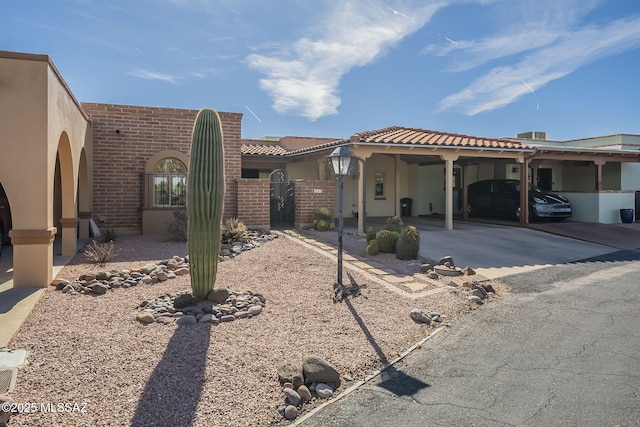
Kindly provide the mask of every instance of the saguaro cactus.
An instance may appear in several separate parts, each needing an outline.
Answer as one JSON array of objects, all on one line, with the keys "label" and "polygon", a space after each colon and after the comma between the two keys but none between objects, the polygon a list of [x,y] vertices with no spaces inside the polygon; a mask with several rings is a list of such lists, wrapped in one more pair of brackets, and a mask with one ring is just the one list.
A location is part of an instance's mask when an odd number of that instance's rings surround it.
[{"label": "saguaro cactus", "polygon": [[221,221],[224,197],[224,158],[223,137],[219,115],[214,109],[201,109],[198,114],[194,124],[190,154],[190,163],[187,184],[188,236],[188,247],[192,293],[196,299],[204,299],[214,287],[221,241]]}]

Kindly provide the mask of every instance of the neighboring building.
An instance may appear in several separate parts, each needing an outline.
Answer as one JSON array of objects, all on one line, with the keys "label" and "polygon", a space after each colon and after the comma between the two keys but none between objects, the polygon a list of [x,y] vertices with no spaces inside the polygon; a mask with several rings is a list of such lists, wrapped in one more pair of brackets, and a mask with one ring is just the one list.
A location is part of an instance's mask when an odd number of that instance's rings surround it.
[{"label": "neighboring building", "polygon": [[[481,179],[508,178],[537,182],[549,174],[549,189],[564,192],[575,206],[573,219],[617,223],[614,213],[633,202],[640,185],[638,169],[640,136],[624,135],[551,143],[543,133],[530,133],[531,139],[485,138],[397,126],[357,133],[347,139],[293,137],[241,140],[241,113],[220,112],[224,137],[225,161],[225,194],[223,218],[237,217],[251,227],[268,228],[279,226],[300,227],[311,224],[313,210],[321,206],[336,207],[336,180],[326,158],[338,146],[347,146],[354,156],[353,165],[344,185],[344,213],[358,218],[358,228],[363,233],[366,217],[437,215],[444,215],[446,228],[452,230],[455,213],[466,217],[465,186]],[[0,188],[6,195],[11,212],[12,230],[8,233],[14,247],[13,278],[15,287],[46,286],[52,281],[53,238],[60,238],[62,255],[75,255],[78,240],[90,237],[91,224],[121,233],[164,234],[176,209],[184,209],[191,133],[197,110],[87,103],[79,103],[48,56],[0,51]],[[527,193],[523,192],[520,205],[527,206]],[[526,210],[521,218],[526,223]]]}]

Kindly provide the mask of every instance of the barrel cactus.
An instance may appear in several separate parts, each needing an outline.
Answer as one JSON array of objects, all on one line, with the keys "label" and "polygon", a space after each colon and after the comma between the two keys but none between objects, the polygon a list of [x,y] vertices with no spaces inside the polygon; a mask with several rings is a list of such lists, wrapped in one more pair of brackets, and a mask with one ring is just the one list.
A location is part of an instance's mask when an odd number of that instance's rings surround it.
[{"label": "barrel cactus", "polygon": [[368,241],[368,243],[365,249],[365,253],[368,255],[373,256],[377,255],[380,251],[380,247],[375,239]]},{"label": "barrel cactus", "polygon": [[369,226],[366,231],[366,238],[367,242],[369,242],[376,239],[376,236],[377,234],[373,226]]},{"label": "barrel cactus", "polygon": [[397,233],[401,233],[403,228],[403,222],[400,216],[393,216],[388,218],[387,219],[387,223],[384,228],[385,229],[397,232]]},{"label": "barrel cactus", "polygon": [[404,228],[396,244],[396,255],[399,260],[407,260],[416,259],[419,251],[420,235],[416,227],[412,226]]},{"label": "barrel cactus", "polygon": [[221,242],[221,219],[223,210],[224,192],[224,158],[223,137],[219,115],[214,109],[202,109],[198,113],[194,123],[190,153],[190,164],[187,183],[188,237],[188,248],[190,268],[191,284],[193,296],[198,299],[205,299],[214,288],[217,270],[218,258]]},{"label": "barrel cactus", "polygon": [[394,253],[397,241],[399,238],[399,233],[387,229],[383,229],[378,232],[376,236],[376,240],[380,248],[380,252],[387,253]]},{"label": "barrel cactus", "polygon": [[326,207],[319,207],[314,210],[313,215],[313,224],[315,229],[323,231],[329,230],[331,224],[333,219],[330,210]]}]

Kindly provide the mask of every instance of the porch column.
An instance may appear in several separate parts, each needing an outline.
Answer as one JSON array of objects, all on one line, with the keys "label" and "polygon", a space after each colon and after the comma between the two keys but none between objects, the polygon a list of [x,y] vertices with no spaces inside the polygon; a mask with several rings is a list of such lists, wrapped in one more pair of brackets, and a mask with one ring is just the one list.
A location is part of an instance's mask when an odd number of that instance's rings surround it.
[{"label": "porch column", "polygon": [[358,176],[358,204],[357,202],[358,210],[358,234],[365,234],[365,218],[366,214],[365,193],[365,160],[361,158],[358,158],[359,168],[360,172]]},{"label": "porch column", "polygon": [[394,164],[395,172],[394,170],[395,184],[394,200],[395,206],[395,215],[399,217],[401,216],[400,205],[400,191],[401,191],[400,187],[399,168],[400,158],[398,154],[396,154],[394,160]]},{"label": "porch column", "polygon": [[9,233],[13,247],[13,283],[15,288],[42,287],[47,287],[52,281],[53,257],[53,241],[57,231],[57,227],[53,227],[43,230],[19,230],[13,229]]},{"label": "porch column", "polygon": [[445,206],[446,204],[445,226],[446,230],[453,230],[453,162],[458,159],[458,154],[446,154],[440,156],[445,162],[446,166],[445,171]]},{"label": "porch column", "polygon": [[90,220],[92,216],[92,212],[78,212],[79,221],[79,225],[78,238],[81,239],[88,239],[90,236]]},{"label": "porch column", "polygon": [[529,159],[525,158],[522,164],[522,167],[520,171],[520,208],[521,206],[520,214],[520,218],[519,223],[524,226],[529,224],[529,209],[528,204],[529,196],[528,187],[529,183],[528,178],[528,171],[530,163]]},{"label": "porch column", "polygon": [[62,230],[62,256],[71,256],[75,255],[76,250],[77,246],[77,231],[79,222],[79,218],[76,217],[72,218],[60,218],[60,223]]},{"label": "porch column", "polygon": [[462,166],[461,173],[461,181],[460,188],[462,189],[463,195],[462,212],[462,216],[463,220],[468,220],[468,193],[466,185],[466,176],[468,168],[466,164]]},{"label": "porch column", "polygon": [[601,159],[597,159],[593,161],[596,166],[595,187],[595,192],[600,192],[602,189],[602,168],[606,162],[605,160]]}]

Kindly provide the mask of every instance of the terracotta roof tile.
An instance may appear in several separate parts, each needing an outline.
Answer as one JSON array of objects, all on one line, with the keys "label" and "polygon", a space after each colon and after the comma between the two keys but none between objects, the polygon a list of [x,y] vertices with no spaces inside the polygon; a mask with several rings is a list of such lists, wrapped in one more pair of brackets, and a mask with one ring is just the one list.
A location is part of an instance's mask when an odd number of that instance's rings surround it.
[{"label": "terracotta roof tile", "polygon": [[273,144],[259,144],[253,143],[249,144],[243,143],[241,146],[241,155],[252,155],[275,156],[280,156],[288,153],[283,147]]},{"label": "terracotta roof tile", "polygon": [[395,126],[377,130],[358,133],[353,135],[350,139],[351,142],[373,143],[407,145],[425,145],[449,147],[460,147],[512,149],[520,149],[533,150],[534,147],[515,141],[504,139],[479,137],[442,132],[413,128],[407,128]]}]

